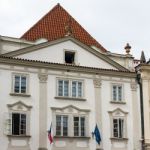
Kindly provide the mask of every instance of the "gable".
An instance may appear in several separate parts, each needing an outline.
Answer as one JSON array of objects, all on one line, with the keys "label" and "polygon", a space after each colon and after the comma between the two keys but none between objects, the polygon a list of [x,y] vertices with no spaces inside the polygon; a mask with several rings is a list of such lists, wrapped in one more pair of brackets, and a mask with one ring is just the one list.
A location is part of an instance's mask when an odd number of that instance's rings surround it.
[{"label": "gable", "polygon": [[65,51],[75,52],[75,65],[81,66],[92,67],[107,69],[110,69],[117,70],[119,69],[110,63],[113,61],[102,54],[91,48],[87,47],[83,47],[83,46],[76,43],[72,40],[66,40],[55,44],[45,46],[40,48],[34,49],[34,45],[30,51],[28,51],[28,48],[26,48],[28,52],[26,54],[26,52],[19,54],[16,56],[14,57],[31,60],[35,60],[49,62],[64,64],[65,62]]}]

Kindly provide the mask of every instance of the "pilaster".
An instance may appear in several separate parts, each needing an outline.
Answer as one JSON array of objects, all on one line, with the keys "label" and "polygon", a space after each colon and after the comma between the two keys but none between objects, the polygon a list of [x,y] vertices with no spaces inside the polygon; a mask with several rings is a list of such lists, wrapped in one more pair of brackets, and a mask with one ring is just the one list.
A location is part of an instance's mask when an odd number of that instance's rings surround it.
[{"label": "pilaster", "polygon": [[150,145],[150,90],[149,92],[150,88],[150,84],[149,79],[144,79],[142,80],[143,92],[143,99],[144,113],[144,127],[145,133],[144,131],[145,135],[145,143]]},{"label": "pilaster", "polygon": [[[96,119],[95,123],[96,122],[98,127],[100,131],[100,134],[103,135],[102,132],[102,108],[101,93],[101,88],[102,82],[101,84],[101,79],[94,79],[93,81],[95,92],[95,121]],[[103,145],[101,140],[100,147],[97,143],[96,148],[98,150],[102,150],[103,148],[102,149]]]},{"label": "pilaster", "polygon": [[139,131],[141,130],[140,126],[140,122],[139,117],[140,119],[139,107],[139,103],[138,96],[140,95],[137,95],[137,87],[138,87],[136,82],[133,82],[129,85],[131,86],[132,102],[133,118],[132,116],[133,120],[133,149],[140,149],[138,148],[142,146],[140,146],[141,144],[141,143],[139,139],[141,138],[141,133]]},{"label": "pilaster", "polygon": [[38,75],[39,79],[39,146],[38,150],[47,150],[47,83],[48,75],[43,73],[42,73]]}]

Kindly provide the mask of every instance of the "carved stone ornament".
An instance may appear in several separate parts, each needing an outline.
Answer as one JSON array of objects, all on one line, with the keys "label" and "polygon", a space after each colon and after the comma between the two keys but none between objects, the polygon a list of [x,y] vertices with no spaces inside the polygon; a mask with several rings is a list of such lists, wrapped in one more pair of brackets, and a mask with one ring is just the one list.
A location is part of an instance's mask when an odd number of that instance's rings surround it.
[{"label": "carved stone ornament", "polygon": [[101,86],[101,79],[94,79],[93,81],[95,89],[96,88],[100,88]]},{"label": "carved stone ornament", "polygon": [[135,83],[131,83],[131,89],[132,91],[136,91],[137,88],[137,84]]},{"label": "carved stone ornament", "polygon": [[40,82],[46,82],[48,78],[48,75],[46,74],[40,74],[38,75]]}]

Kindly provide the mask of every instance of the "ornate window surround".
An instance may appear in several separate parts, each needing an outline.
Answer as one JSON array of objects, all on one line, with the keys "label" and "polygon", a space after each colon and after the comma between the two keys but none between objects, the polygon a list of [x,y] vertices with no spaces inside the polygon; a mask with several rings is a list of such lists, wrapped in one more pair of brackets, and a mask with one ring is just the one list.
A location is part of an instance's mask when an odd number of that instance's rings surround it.
[{"label": "ornate window surround", "polygon": [[[6,112],[5,114],[9,117],[5,118],[4,128],[4,132],[9,138],[12,137],[10,138],[17,137],[23,137],[25,138],[30,137],[30,118],[31,114],[30,116],[32,106],[29,106],[24,103],[20,101],[17,102],[13,104],[7,104],[8,110],[7,114]],[[10,114],[15,113],[26,114],[26,134],[24,135],[13,135],[12,132],[12,125],[11,121],[12,119],[12,115]],[[10,124],[7,123],[9,122]]]},{"label": "ornate window surround", "polygon": [[[127,116],[128,112],[126,112],[120,109],[121,108],[116,108],[116,109],[112,111],[108,111],[108,112],[110,116],[110,121],[111,133],[110,131],[111,135],[110,139],[113,140],[121,141],[124,140],[128,140],[127,135]],[[120,118],[124,120],[124,125],[123,138],[117,138],[113,136],[113,119],[119,119]]]},{"label": "ornate window surround", "polygon": [[[89,114],[90,110],[88,109],[81,109],[77,107],[72,105],[67,105],[69,106],[61,107],[51,107],[52,113],[52,120],[54,132],[54,137],[60,137],[65,138],[62,136],[55,136],[56,134],[56,115],[64,115],[68,116],[68,134],[67,138],[89,138],[89,132],[88,134],[89,129],[88,131],[89,127]],[[73,117],[77,117],[75,116],[81,117],[85,117],[85,136],[81,137],[82,136],[74,136],[73,120]]]}]

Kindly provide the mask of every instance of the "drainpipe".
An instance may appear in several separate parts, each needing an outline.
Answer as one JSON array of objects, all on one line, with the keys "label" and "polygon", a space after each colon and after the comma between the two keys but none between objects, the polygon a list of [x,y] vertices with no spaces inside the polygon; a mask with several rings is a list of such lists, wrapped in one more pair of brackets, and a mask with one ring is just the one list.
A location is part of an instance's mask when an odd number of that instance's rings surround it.
[{"label": "drainpipe", "polygon": [[140,72],[137,72],[137,81],[139,85],[140,93],[140,105],[141,119],[141,150],[145,150],[145,147],[144,142],[145,144],[144,137],[144,115],[143,100],[143,92],[142,81]]}]

